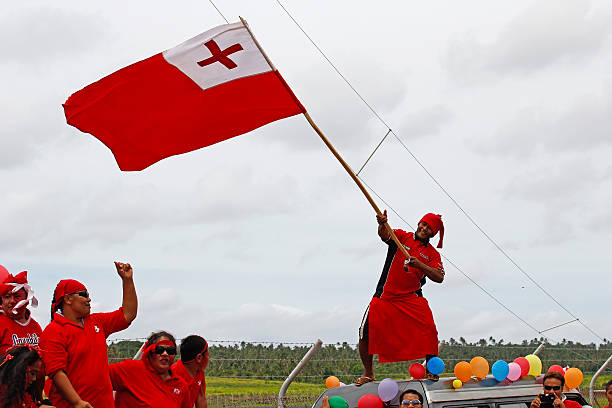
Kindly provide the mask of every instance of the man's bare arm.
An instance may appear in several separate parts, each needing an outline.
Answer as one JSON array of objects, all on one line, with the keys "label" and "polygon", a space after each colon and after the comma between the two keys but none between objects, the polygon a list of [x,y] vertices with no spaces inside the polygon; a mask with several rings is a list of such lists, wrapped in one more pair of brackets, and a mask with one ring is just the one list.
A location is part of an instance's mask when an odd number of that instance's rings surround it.
[{"label": "man's bare arm", "polygon": [[434,268],[427,265],[422,262],[415,257],[411,257],[409,262],[410,267],[415,267],[422,270],[427,277],[433,281],[437,283],[442,283],[444,279],[444,271],[440,269]]},{"label": "man's bare arm", "polygon": [[82,400],[72,385],[67,375],[63,370],[59,370],[51,377],[56,387],[65,400],[75,408],[94,408],[87,402]]},{"label": "man's bare arm", "polygon": [[127,322],[130,323],[135,319],[137,315],[138,303],[137,296],[133,279],[133,271],[131,265],[119,262],[114,262],[118,273],[122,280],[123,295],[122,308],[124,316]]},{"label": "man's bare arm", "polygon": [[387,212],[385,209],[382,215],[378,215],[376,216],[378,224],[378,234],[381,239],[386,242],[387,241],[391,238],[391,234],[387,228],[386,229],[385,223],[387,223]]}]

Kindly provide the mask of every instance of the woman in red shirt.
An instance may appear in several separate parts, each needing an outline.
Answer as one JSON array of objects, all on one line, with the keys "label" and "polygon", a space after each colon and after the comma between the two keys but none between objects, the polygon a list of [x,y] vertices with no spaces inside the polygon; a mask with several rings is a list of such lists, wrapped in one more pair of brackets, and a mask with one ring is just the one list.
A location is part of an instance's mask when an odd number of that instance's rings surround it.
[{"label": "woman in red shirt", "polygon": [[41,357],[37,349],[30,346],[18,346],[10,349],[0,356],[0,408],[35,408],[39,407],[44,408],[54,408],[50,405],[38,405],[37,402],[41,400],[42,387],[44,376]]},{"label": "woman in red shirt", "polygon": [[126,360],[110,365],[110,376],[113,388],[116,392],[115,397],[115,408],[190,408],[187,396],[188,388],[186,382],[181,378],[173,374],[171,370],[177,351],[175,338],[171,334],[164,331],[152,333],[143,347],[143,353],[140,360]]}]

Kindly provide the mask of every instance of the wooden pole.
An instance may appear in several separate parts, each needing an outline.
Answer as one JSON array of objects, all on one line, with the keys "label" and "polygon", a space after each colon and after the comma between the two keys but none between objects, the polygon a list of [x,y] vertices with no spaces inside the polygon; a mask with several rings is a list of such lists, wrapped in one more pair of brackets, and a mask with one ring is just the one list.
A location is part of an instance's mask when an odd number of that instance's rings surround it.
[{"label": "wooden pole", "polygon": [[[303,113],[309,123],[318,135],[320,136],[324,143],[338,160],[358,186],[365,196],[368,201],[374,209],[377,215],[382,215],[378,207],[366,189],[353,171],[335,149],[333,146],[314,122],[304,107],[304,111]],[[241,17],[239,18],[247,30],[261,53],[264,57],[273,71],[277,70],[263,49],[260,45],[251,31],[246,20]],[[391,237],[407,260],[410,256],[407,251],[398,239],[389,225],[385,223],[385,227],[390,234]],[[295,98],[292,91],[288,89],[289,93]]]},{"label": "wooden pole", "polygon": [[[346,163],[326,137],[314,122],[308,113],[309,112],[303,112],[304,116],[315,131],[337,159],[355,182],[375,211],[377,215],[382,215],[381,211],[364,186],[347,163]],[[390,234],[391,237],[405,257],[408,259],[410,256],[404,246],[401,244],[388,223],[384,223],[385,227]]]}]

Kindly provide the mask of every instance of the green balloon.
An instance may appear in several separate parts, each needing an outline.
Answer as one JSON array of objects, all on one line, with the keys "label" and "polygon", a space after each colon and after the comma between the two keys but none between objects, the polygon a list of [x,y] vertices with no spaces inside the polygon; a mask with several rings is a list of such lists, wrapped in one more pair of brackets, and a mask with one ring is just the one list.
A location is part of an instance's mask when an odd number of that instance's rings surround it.
[{"label": "green balloon", "polygon": [[346,400],[339,396],[333,396],[328,399],[329,404],[331,408],[348,408],[348,404]]}]

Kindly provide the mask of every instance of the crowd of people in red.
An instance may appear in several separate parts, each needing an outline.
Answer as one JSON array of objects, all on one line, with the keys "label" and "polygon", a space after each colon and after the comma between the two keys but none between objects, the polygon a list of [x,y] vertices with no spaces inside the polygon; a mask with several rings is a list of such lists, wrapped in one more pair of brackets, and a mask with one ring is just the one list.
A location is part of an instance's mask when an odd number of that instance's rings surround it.
[{"label": "crowd of people in red", "polygon": [[[88,290],[81,282],[71,279],[61,280],[54,290],[51,307],[51,322],[43,329],[32,317],[28,306],[36,307],[38,303],[28,282],[26,271],[13,275],[0,265],[0,294],[2,301],[0,316],[0,408],[51,408],[145,408],[206,408],[206,387],[204,371],[209,363],[208,343],[199,335],[190,335],[182,340],[179,348],[173,335],[165,331],[153,332],[142,347],[140,358],[109,364],[107,353],[107,338],[113,333],[126,329],[137,316],[138,303],[131,264],[114,262],[122,282],[123,296],[121,308],[108,313],[91,313],[91,300]],[[174,363],[178,350],[181,358]]]}]

